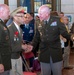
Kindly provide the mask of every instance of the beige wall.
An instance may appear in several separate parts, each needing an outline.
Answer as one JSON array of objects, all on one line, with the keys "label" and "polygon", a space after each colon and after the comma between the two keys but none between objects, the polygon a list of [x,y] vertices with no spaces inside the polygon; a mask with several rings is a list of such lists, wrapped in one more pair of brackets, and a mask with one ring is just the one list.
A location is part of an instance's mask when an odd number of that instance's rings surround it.
[{"label": "beige wall", "polygon": [[61,0],[61,11],[65,13],[66,16],[69,16],[70,14],[71,18],[71,23],[73,23],[74,21],[74,0]]},{"label": "beige wall", "polygon": [[3,4],[4,2],[4,0],[0,0],[0,4]]},{"label": "beige wall", "polygon": [[[8,0],[9,2],[10,11],[12,12],[13,10],[17,8],[17,0]],[[4,4],[4,0],[0,0],[0,4]]]},{"label": "beige wall", "polygon": [[12,11],[17,8],[17,0],[9,0],[9,6],[11,11]]}]

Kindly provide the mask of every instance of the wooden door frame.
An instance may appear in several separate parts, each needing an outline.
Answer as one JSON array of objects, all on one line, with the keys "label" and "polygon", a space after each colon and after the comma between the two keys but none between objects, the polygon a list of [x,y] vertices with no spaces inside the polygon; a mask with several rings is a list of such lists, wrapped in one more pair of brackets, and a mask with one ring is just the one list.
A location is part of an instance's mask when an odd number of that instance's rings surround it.
[{"label": "wooden door frame", "polygon": [[4,4],[10,5],[9,4],[9,0],[4,0]]},{"label": "wooden door frame", "polygon": [[20,0],[17,0],[17,7],[21,6],[20,5]]}]

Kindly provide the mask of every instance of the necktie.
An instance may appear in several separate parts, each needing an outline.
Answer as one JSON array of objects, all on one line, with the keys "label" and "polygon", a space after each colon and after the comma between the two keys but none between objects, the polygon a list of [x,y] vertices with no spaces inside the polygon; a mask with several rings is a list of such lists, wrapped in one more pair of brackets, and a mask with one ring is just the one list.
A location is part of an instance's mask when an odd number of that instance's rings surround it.
[{"label": "necktie", "polygon": [[25,24],[25,28],[27,28],[28,30],[29,26],[28,24],[27,24]]},{"label": "necktie", "polygon": [[47,24],[47,21],[44,21],[44,24]]},{"label": "necktie", "polygon": [[66,28],[69,34],[69,30],[67,25],[65,25]]}]

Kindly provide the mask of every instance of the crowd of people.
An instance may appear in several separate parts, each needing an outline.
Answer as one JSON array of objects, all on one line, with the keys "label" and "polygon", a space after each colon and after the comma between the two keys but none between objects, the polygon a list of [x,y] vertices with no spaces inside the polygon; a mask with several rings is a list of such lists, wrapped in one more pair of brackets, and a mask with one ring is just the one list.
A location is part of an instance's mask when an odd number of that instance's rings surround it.
[{"label": "crowd of people", "polygon": [[[34,14],[32,13],[26,13],[24,9],[25,8],[21,6],[15,9],[10,13],[10,11],[9,6],[8,6],[5,4],[0,4],[0,75],[23,75],[23,71],[25,71],[24,67],[22,63],[23,59],[22,61],[21,55],[23,55],[26,61],[28,62],[29,66],[31,69],[31,71],[33,67],[33,63],[35,56],[37,56],[40,63],[41,69],[41,75],[62,75],[62,69],[64,68],[68,69],[71,68],[72,70],[73,66],[71,65],[69,65],[70,46],[70,41],[74,42],[74,22],[70,30],[68,27],[69,21],[69,20],[67,16],[66,15],[65,17],[63,12],[59,13],[56,11],[51,11],[49,7],[46,5],[42,5],[38,10],[38,14],[34,20]],[[5,20],[8,20],[6,24]],[[38,51],[38,55],[36,55],[37,53]]]}]

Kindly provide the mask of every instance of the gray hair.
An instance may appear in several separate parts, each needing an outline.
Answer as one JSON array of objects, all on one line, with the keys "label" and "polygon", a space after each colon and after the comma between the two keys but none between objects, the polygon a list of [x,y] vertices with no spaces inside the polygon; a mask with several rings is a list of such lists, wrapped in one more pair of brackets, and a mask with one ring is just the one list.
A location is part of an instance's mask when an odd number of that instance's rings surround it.
[{"label": "gray hair", "polygon": [[43,5],[39,8],[38,12],[43,11],[48,12],[46,13],[50,13],[50,9],[47,5]]}]

